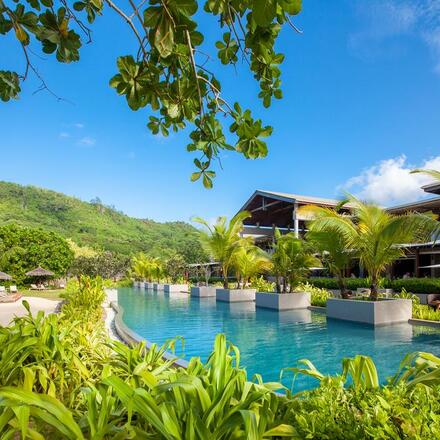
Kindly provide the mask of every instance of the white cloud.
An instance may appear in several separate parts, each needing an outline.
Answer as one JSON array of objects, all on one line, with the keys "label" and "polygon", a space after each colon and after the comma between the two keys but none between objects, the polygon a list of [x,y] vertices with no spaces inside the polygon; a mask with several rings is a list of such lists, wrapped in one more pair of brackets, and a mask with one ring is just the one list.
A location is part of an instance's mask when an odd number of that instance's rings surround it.
[{"label": "white cloud", "polygon": [[80,129],[84,128],[84,124],[82,123],[75,123],[74,126],[75,127],[79,129]]},{"label": "white cloud", "polygon": [[66,138],[70,137],[70,134],[67,132],[61,132],[59,135],[60,138]]},{"label": "white cloud", "polygon": [[353,193],[364,200],[373,201],[379,204],[387,206],[413,201],[430,196],[419,188],[433,180],[431,178],[422,174],[410,174],[410,171],[415,168],[434,169],[440,170],[440,155],[423,161],[421,164],[409,164],[405,155],[402,155],[398,157],[384,160],[364,170],[357,176],[353,177],[339,188]]},{"label": "white cloud", "polygon": [[373,0],[369,1],[359,0],[356,4],[359,15],[364,21],[364,27],[349,37],[349,46],[357,55],[369,58],[385,51],[384,41],[403,35],[412,35],[426,43],[433,55],[436,71],[440,74],[440,2],[436,0]]},{"label": "white cloud", "polygon": [[78,145],[89,146],[94,146],[96,143],[96,139],[95,139],[91,137],[85,136],[78,141]]}]

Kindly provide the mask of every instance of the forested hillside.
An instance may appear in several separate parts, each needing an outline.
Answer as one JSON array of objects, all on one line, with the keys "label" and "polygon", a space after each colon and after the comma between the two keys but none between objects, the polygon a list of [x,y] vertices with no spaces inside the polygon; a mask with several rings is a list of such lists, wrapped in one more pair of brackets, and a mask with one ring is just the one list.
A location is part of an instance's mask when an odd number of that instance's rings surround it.
[{"label": "forested hillside", "polygon": [[66,238],[70,238],[80,245],[87,245],[99,250],[107,250],[123,254],[130,255],[142,251],[155,256],[167,256],[175,251],[182,254],[188,262],[197,262],[204,258],[204,254],[200,246],[195,228],[185,222],[176,222],[160,223],[150,220],[134,219],[105,205],[98,199],[94,200],[90,203],[52,191],[31,186],[26,186],[5,182],[0,182],[0,225],[11,223],[32,227],[39,227],[56,232]]}]

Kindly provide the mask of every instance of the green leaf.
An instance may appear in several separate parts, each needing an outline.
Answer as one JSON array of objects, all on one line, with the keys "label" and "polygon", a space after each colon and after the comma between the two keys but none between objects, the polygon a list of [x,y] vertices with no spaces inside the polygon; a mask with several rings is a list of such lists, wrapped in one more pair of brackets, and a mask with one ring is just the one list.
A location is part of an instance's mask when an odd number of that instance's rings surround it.
[{"label": "green leaf", "polygon": [[213,186],[212,179],[204,173],[203,176],[203,183],[204,187],[208,189],[212,189]]},{"label": "green leaf", "polygon": [[252,16],[257,25],[262,26],[267,26],[271,24],[274,19],[276,15],[276,4],[277,6],[276,0],[253,0],[252,5]]},{"label": "green leaf", "polygon": [[292,15],[296,15],[300,13],[302,9],[302,0],[279,0],[281,6],[288,14]]},{"label": "green leaf", "polygon": [[198,180],[201,176],[201,172],[194,172],[193,174],[192,172],[191,178],[191,182],[194,182]]},{"label": "green leaf", "polygon": [[0,99],[5,102],[9,101],[11,99],[17,99],[20,92],[21,91],[19,78],[17,73],[9,71],[0,71]]},{"label": "green leaf", "polygon": [[174,45],[174,28],[172,23],[170,19],[163,13],[162,16],[158,26],[157,26],[155,34],[155,46],[159,52],[162,57],[166,58],[172,53]]}]

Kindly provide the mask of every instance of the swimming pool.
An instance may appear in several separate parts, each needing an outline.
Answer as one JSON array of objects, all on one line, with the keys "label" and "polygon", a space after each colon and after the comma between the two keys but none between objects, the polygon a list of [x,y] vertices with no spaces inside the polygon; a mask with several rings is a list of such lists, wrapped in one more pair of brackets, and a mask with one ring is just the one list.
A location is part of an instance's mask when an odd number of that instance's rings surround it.
[{"label": "swimming pool", "polygon": [[[440,355],[440,329],[404,324],[398,324],[373,328],[366,325],[326,319],[324,314],[303,310],[278,312],[255,307],[254,302],[233,304],[216,302],[215,298],[196,299],[184,294],[167,294],[131,288],[126,288],[118,290],[118,302],[124,308],[123,321],[131,329],[149,341],[161,344],[176,336],[182,336],[185,341],[184,352],[178,344],[177,354],[188,360],[194,355],[206,360],[212,349],[214,339],[217,333],[225,333],[228,339],[240,348],[241,362],[250,375],[260,373],[265,381],[278,381],[281,368],[296,366],[297,360],[305,358],[311,360],[321,372],[331,374],[341,372],[341,358],[362,354],[371,356],[377,365],[381,381],[395,373],[404,355],[414,351],[425,351]],[[315,383],[312,378],[298,378],[295,386],[296,390],[308,388]],[[290,385],[290,377],[283,380],[286,385]]]}]

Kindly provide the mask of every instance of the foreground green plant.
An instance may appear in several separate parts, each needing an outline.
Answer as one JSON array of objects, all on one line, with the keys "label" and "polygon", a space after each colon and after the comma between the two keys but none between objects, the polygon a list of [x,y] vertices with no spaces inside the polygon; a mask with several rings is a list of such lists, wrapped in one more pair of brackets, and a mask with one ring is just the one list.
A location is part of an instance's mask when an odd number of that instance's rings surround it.
[{"label": "foreground green plant", "polygon": [[319,259],[315,257],[305,241],[295,237],[294,233],[289,233],[282,235],[278,229],[275,229],[275,237],[276,241],[274,245],[274,251],[272,256],[273,270],[276,277],[276,287],[278,293],[282,293],[293,292],[298,285],[305,280],[313,267],[321,267],[321,263]]},{"label": "foreground green plant", "polygon": [[240,235],[244,228],[243,221],[250,217],[250,212],[244,211],[237,214],[228,222],[226,217],[219,217],[215,225],[210,225],[207,221],[201,218],[197,217],[192,220],[204,226],[205,230],[200,231],[200,240],[202,245],[206,251],[213,259],[221,264],[224,289],[228,289],[229,283],[228,278],[230,270],[234,267],[236,253],[244,246],[249,246],[248,240],[244,239]]},{"label": "foreground green plant", "polygon": [[[224,334],[217,335],[212,353],[205,364],[198,358],[191,358],[187,369],[174,365],[174,359],[164,360],[164,353],[173,349],[173,340],[161,348],[153,344],[147,351],[143,343],[128,347],[121,343],[109,340],[100,318],[88,326],[84,321],[89,319],[83,314],[72,315],[69,302],[63,306],[62,314],[44,317],[42,313],[15,319],[11,327],[0,328],[0,438],[93,440],[138,438],[191,439],[247,439],[256,440],[284,438],[297,439],[429,439],[440,438],[440,358],[428,353],[412,353],[404,358],[397,373],[381,387],[375,365],[369,357],[361,356],[343,360],[341,375],[328,376],[318,371],[310,361],[302,360],[297,367],[287,369],[297,375],[307,375],[318,381],[319,386],[309,391],[293,394],[279,383],[264,383],[259,375],[250,380],[240,364],[239,348],[227,343]],[[99,310],[98,292],[100,281],[85,278],[80,285],[70,287],[69,301],[74,301],[77,310],[87,303]],[[90,301],[84,291],[95,292]],[[273,391],[286,392],[282,396]]]},{"label": "foreground green plant", "polygon": [[[149,116],[148,127],[152,133],[167,136],[171,130],[177,132],[191,126],[190,141],[186,150],[197,153],[194,163],[196,170],[190,178],[194,181],[200,179],[206,188],[211,188],[215,173],[212,169],[213,159],[218,158],[222,150],[234,150],[249,159],[266,157],[267,145],[264,139],[272,133],[272,127],[263,125],[262,121],[253,117],[250,109],[242,109],[238,102],[227,102],[223,94],[221,83],[213,72],[235,66],[241,60],[259,85],[258,95],[265,107],[269,107],[273,99],[282,99],[280,67],[284,60],[284,55],[276,51],[275,44],[283,26],[287,25],[299,32],[292,20],[301,10],[302,0],[266,0],[262,2],[246,0],[208,0],[200,3],[195,0],[172,0],[122,3],[111,0],[77,1],[49,1],[43,0],[23,1],[0,0],[0,35],[8,35],[6,42],[15,42],[23,56],[24,68],[22,74],[8,70],[0,70],[0,100],[6,101],[19,97],[22,83],[32,73],[41,83],[40,91],[48,87],[33,63],[35,44],[47,55],[53,54],[59,63],[79,62],[82,39],[89,44],[92,40],[90,26],[98,16],[114,13],[127,27],[128,33],[135,43],[133,52],[117,57],[117,73],[110,79],[110,85],[119,95],[124,96],[130,109],[136,111],[147,107]],[[210,37],[218,25],[215,48],[204,45],[204,29],[207,22]],[[230,143],[231,136],[226,136],[224,130],[225,120],[235,141]],[[218,55],[212,57],[207,52]]]},{"label": "foreground green plant", "polygon": [[299,291],[311,292],[311,306],[326,307],[327,301],[330,298],[332,298],[332,294],[328,290],[321,288],[316,287],[306,282],[297,286]]}]

